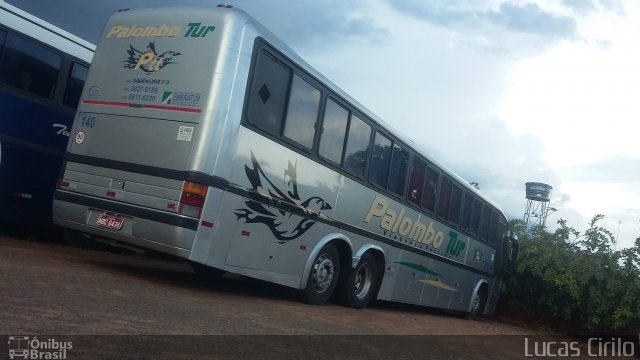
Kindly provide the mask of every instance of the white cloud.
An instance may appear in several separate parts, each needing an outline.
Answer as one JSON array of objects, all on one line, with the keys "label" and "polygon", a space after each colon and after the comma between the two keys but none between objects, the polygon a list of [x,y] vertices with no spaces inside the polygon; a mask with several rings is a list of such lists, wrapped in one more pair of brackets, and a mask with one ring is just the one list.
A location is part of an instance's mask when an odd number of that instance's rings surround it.
[{"label": "white cloud", "polygon": [[[640,96],[640,73],[637,69],[640,53],[637,48],[639,31],[637,7],[628,6],[625,12],[616,4],[606,9],[601,1],[599,8],[580,18],[579,27],[582,39],[576,42],[565,42],[538,56],[520,61],[512,76],[512,81],[504,100],[496,112],[506,120],[510,130],[515,134],[529,134],[543,140],[545,149],[544,158],[555,170],[561,179],[556,188],[571,195],[571,200],[564,204],[588,218],[597,213],[606,215],[605,224],[616,235],[618,222],[637,225],[640,214],[637,208],[640,150],[637,144],[637,135],[640,131],[637,120],[640,116],[637,100]],[[629,247],[640,232],[636,226],[628,225],[620,231],[621,245]]]}]

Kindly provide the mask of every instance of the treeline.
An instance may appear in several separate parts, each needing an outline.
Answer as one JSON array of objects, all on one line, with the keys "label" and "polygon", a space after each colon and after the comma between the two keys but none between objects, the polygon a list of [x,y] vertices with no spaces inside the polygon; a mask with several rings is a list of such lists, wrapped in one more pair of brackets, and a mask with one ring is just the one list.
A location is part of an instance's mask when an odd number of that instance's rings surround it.
[{"label": "treeline", "polygon": [[520,240],[520,257],[516,265],[508,270],[504,283],[501,304],[502,312],[554,329],[579,334],[640,334],[640,238],[636,239],[633,247],[620,250],[615,250],[615,240],[612,233],[598,224],[603,215],[597,215],[590,221],[588,230],[581,233],[568,226],[565,220],[560,220],[558,228],[551,233],[541,225],[526,230],[521,220],[511,220],[510,224]]}]

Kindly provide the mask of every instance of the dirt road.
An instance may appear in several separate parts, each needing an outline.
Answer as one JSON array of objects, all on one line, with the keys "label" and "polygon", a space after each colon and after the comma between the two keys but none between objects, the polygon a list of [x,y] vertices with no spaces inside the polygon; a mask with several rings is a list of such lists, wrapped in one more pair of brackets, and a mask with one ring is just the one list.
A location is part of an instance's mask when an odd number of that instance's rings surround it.
[{"label": "dirt road", "polygon": [[[509,337],[497,335],[531,335],[529,331],[492,321],[470,321],[455,315],[418,307],[377,302],[362,310],[355,310],[330,303],[323,306],[312,306],[300,302],[297,291],[228,274],[217,280],[203,279],[194,274],[187,264],[159,258],[85,249],[36,239],[18,238],[0,235],[0,334],[38,336],[42,339],[52,335],[76,339],[77,346],[70,353],[96,356],[93,346],[111,355],[115,352],[122,358],[146,358],[144,354],[167,355],[188,358],[207,357],[213,353],[205,351],[210,346],[218,358],[237,358],[235,351],[249,351],[248,356],[260,358],[295,355],[326,357],[337,353],[352,358],[381,358],[388,353],[399,359],[402,353],[428,355],[432,358],[484,358],[478,350],[493,343],[513,343],[493,358],[511,358],[515,355],[522,355],[522,337]],[[200,352],[187,356],[177,349],[181,346]],[[127,344],[134,344],[136,351],[120,351]],[[231,336],[178,336],[174,335],[235,335]],[[215,348],[217,343],[232,353]],[[487,337],[478,337],[473,335],[496,335]],[[0,347],[0,356],[7,354]],[[115,336],[89,336],[85,335],[119,335]]]}]

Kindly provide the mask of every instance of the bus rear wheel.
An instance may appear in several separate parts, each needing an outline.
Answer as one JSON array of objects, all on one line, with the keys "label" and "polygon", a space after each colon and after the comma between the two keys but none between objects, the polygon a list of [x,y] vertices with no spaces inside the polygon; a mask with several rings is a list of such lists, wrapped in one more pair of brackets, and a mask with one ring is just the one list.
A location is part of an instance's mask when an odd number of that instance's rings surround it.
[{"label": "bus rear wheel", "polygon": [[339,253],[333,244],[326,244],[319,252],[315,258],[312,265],[303,294],[305,299],[309,304],[318,305],[326,303],[332,295],[337,284],[340,271]]},{"label": "bus rear wheel", "polygon": [[471,309],[468,315],[468,319],[477,320],[482,318],[486,305],[487,299],[487,294],[485,288],[481,287],[474,295],[472,300]]},{"label": "bus rear wheel", "polygon": [[367,252],[361,258],[356,267],[343,272],[340,284],[339,293],[341,302],[345,305],[352,308],[361,309],[367,306],[370,301],[374,298],[378,285],[378,275],[376,259],[371,253]]}]

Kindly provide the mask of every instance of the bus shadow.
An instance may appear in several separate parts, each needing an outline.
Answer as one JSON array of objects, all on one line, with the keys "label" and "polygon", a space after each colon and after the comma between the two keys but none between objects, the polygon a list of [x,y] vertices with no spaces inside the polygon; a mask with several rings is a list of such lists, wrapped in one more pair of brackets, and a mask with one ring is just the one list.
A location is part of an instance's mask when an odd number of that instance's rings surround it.
[{"label": "bus shadow", "polygon": [[[97,260],[88,260],[92,265],[108,271],[118,273],[131,278],[171,287],[175,287],[210,294],[216,294],[233,295],[258,298],[278,299],[299,302],[299,292],[294,289],[260,280],[254,279],[231,273],[226,273],[219,277],[208,277],[195,273],[188,264],[183,262],[152,259],[155,264],[135,264]],[[150,259],[141,258],[142,261]]]},{"label": "bus shadow", "polygon": [[61,246],[60,250],[66,248],[70,250],[69,254],[86,265],[123,275],[129,278],[177,287],[210,293],[222,293],[230,295],[236,294],[243,296],[288,300],[297,302],[301,301],[299,292],[295,289],[231,273],[227,273],[220,277],[208,277],[195,273],[184,260],[168,255],[146,249],[142,253],[85,238],[65,236],[64,229],[53,225],[48,227],[38,228],[6,224],[0,224],[0,236],[27,242],[31,242]]},{"label": "bus shadow", "polygon": [[[2,226],[0,230],[0,236],[12,237],[20,240],[61,245],[78,252],[77,257],[81,262],[106,272],[118,273],[129,278],[152,282],[156,284],[196,291],[209,294],[223,294],[229,296],[242,296],[254,298],[277,299],[299,303],[303,302],[301,294],[298,290],[264,281],[226,272],[222,277],[208,277],[195,273],[185,261],[172,256],[147,250],[141,253],[87,239],[83,241],[70,242],[64,238],[62,229],[57,227],[38,229],[15,226]],[[376,300],[369,303],[368,308],[421,315],[443,316],[457,319],[466,318],[466,314],[456,311],[388,301]],[[334,295],[330,302],[336,304],[340,304]]]},{"label": "bus shadow", "polygon": [[381,300],[375,300],[367,306],[370,308],[387,311],[409,313],[419,315],[428,315],[453,318],[458,319],[467,319],[467,314],[459,311],[442,309],[420,305],[387,301]]}]

